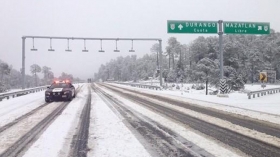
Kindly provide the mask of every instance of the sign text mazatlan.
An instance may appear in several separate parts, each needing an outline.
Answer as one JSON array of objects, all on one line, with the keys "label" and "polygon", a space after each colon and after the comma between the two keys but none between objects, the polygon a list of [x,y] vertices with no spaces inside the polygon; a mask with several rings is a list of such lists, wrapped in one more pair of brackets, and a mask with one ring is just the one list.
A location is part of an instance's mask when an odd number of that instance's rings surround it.
[{"label": "sign text mazatlan", "polygon": [[270,34],[270,24],[268,23],[250,22],[224,22],[223,25],[224,29],[224,33],[227,34]]}]

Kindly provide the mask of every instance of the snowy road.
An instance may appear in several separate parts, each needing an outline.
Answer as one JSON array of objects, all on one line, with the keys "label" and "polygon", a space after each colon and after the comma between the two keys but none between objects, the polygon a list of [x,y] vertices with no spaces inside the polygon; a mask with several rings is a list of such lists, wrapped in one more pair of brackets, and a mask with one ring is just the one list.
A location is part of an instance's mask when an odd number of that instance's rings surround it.
[{"label": "snowy road", "polygon": [[[134,87],[126,86],[127,85],[112,84],[112,85],[135,91],[146,93],[153,95],[160,95],[169,98],[183,101],[187,103],[193,104],[204,107],[211,108],[224,111],[233,113],[241,116],[252,117],[252,118],[266,121],[278,124],[280,125],[280,105],[279,93],[265,96],[263,97],[252,99],[248,99],[247,94],[243,93],[231,93],[228,98],[220,98],[215,95],[205,95],[204,91],[197,92],[196,90],[190,90],[190,94],[183,91],[174,90],[176,91],[165,90],[159,91],[161,90],[153,90]],[[259,90],[259,85],[248,85],[247,88],[251,90]],[[270,86],[273,88],[280,86]]]},{"label": "snowy road", "polygon": [[[44,102],[44,96],[43,91],[35,94],[31,94],[6,101],[0,104],[1,108],[1,117],[0,121],[2,125],[1,124],[0,131],[0,156],[21,156],[28,148],[53,121],[64,109],[70,102],[54,102],[48,104]],[[77,93],[80,89],[78,86]]]},{"label": "snowy road", "polygon": [[[280,154],[279,126],[272,124],[266,125],[267,122],[263,123],[259,121],[242,117],[238,121],[238,116],[231,114],[227,115],[228,118],[224,120],[219,118],[220,115],[227,116],[219,111],[213,116],[213,110],[210,110],[210,113],[202,112],[204,110],[195,110],[191,107],[189,111],[183,108],[193,105],[184,104],[187,106],[177,105],[183,102],[178,101],[176,104],[176,100],[172,102],[169,101],[163,97],[153,95],[149,97],[147,95],[149,94],[140,93],[133,90],[129,91],[127,89],[123,89],[114,87],[108,87],[111,89],[124,97],[122,99],[119,95],[117,99],[127,101],[126,99],[130,99],[138,104],[140,104],[144,107],[168,117],[188,126],[194,129],[195,133],[197,131],[213,138],[217,141],[226,144],[226,148],[233,148],[229,150],[235,150],[236,148],[240,151],[246,154],[253,156],[279,156]],[[201,146],[201,143],[196,143],[201,147],[206,150],[210,152],[209,148]],[[216,153],[215,156],[219,156],[218,151],[216,150],[210,153]],[[246,126],[251,123],[256,123],[256,126]],[[248,123],[242,124],[242,120],[244,121],[248,121]],[[265,130],[277,131],[273,133]],[[141,114],[148,113],[146,112],[142,111]],[[133,108],[134,110],[136,105],[134,105]],[[196,112],[190,111],[191,110],[197,111]],[[249,128],[251,127],[258,127],[256,128]],[[259,123],[262,126],[258,126]],[[124,104],[129,104],[128,102]]]},{"label": "snowy road", "polygon": [[164,95],[154,95],[150,93],[140,92],[133,90],[105,84],[84,84],[77,89],[78,92],[75,99],[70,102],[62,102],[44,103],[43,92],[36,93],[0,102],[0,157],[13,156],[17,156],[32,157],[36,156],[45,157],[117,157],[126,157],[137,156],[141,157],[162,156],[183,156],[190,157],[205,156],[209,157],[240,156],[254,156],[258,157],[269,156],[280,156],[280,126],[276,124],[257,120],[253,118],[240,116],[235,114],[209,108],[188,104],[184,101],[179,101],[173,97],[167,97]]}]

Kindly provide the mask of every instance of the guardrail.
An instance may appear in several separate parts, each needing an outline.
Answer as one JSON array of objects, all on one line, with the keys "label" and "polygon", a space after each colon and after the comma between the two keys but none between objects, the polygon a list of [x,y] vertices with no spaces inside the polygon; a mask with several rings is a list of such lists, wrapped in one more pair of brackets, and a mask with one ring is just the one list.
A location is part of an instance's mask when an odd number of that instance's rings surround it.
[{"label": "guardrail", "polygon": [[258,97],[263,96],[269,94],[271,94],[280,93],[280,88],[271,88],[273,89],[269,89],[254,91],[252,91],[247,94],[249,100],[250,98],[251,100],[251,96],[253,96],[254,99],[257,94]]},{"label": "guardrail", "polygon": [[47,86],[41,86],[43,87],[38,87],[30,89],[21,90],[21,91],[12,92],[4,93],[0,94],[0,101],[1,101],[6,98],[9,99],[11,96],[12,98],[24,95],[31,93],[33,93],[45,90],[46,88],[47,90]]},{"label": "guardrail", "polygon": [[136,83],[126,83],[116,82],[112,82],[118,84],[129,85],[133,87],[146,88],[148,89],[161,90],[161,87],[160,86],[148,85]]}]

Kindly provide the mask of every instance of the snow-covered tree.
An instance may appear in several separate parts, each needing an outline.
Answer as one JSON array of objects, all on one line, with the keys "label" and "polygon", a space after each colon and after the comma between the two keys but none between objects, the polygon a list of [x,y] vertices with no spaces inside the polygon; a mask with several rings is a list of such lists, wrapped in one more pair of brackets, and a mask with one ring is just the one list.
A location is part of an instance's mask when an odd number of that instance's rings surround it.
[{"label": "snow-covered tree", "polygon": [[[271,34],[262,36],[250,35],[224,35],[223,45],[224,61],[224,73],[229,85],[233,89],[242,88],[242,84],[250,82],[255,82],[259,81],[259,72],[265,70],[274,70],[277,72],[276,79],[280,79],[280,33],[273,30],[271,30]],[[209,84],[218,85],[220,67],[219,62],[220,57],[219,50],[219,41],[217,37],[203,37],[201,36],[190,43],[179,42],[175,37],[170,37],[167,42],[163,56],[162,68],[163,78],[170,82],[178,82],[182,81],[195,82],[205,82],[208,77]],[[110,78],[123,81],[133,80],[135,81],[158,75],[155,75],[156,65],[156,57],[155,53],[151,54],[139,58],[127,57],[120,57],[101,66],[98,72],[95,76],[98,78],[106,78],[109,72]],[[158,51],[158,44],[154,44],[151,49],[152,53]],[[211,76],[212,72],[216,74]]]},{"label": "snow-covered tree", "polygon": [[44,84],[48,84],[52,81],[50,80],[53,79],[53,73],[51,72],[51,68],[46,66],[43,66],[42,68],[42,72],[44,76],[43,75],[43,80]]},{"label": "snow-covered tree", "polygon": [[59,76],[59,79],[62,80],[66,80],[73,81],[73,75],[72,74],[68,74],[64,72],[63,73],[62,71],[61,76]]},{"label": "snow-covered tree", "polygon": [[[179,56],[181,47],[180,42],[179,43],[175,37],[170,37],[168,40],[168,46],[166,48],[166,53],[168,54],[169,58],[169,68],[175,69],[175,58]],[[172,61],[172,68],[170,65],[170,61]]]},{"label": "snow-covered tree", "polygon": [[1,61],[0,62],[0,70],[1,82],[3,82],[3,79],[5,75],[9,75],[11,70],[11,68],[8,64]]},{"label": "snow-covered tree", "polygon": [[36,64],[34,64],[30,66],[30,70],[33,75],[34,75],[35,85],[36,86],[38,86],[38,78],[37,73],[40,73],[41,71],[41,67],[38,65]]}]

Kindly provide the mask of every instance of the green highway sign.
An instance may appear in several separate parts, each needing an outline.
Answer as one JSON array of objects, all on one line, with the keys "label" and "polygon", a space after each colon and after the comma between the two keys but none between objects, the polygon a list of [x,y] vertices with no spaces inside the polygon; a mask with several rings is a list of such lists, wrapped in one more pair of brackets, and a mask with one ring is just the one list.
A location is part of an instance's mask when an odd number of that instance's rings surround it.
[{"label": "green highway sign", "polygon": [[223,23],[224,33],[227,34],[270,34],[270,23],[251,22],[228,22],[224,21]]},{"label": "green highway sign", "polygon": [[172,20],[168,20],[167,23],[167,27],[168,33],[204,33],[208,34],[211,33],[217,33],[218,31],[218,26],[217,21],[182,21]]}]

